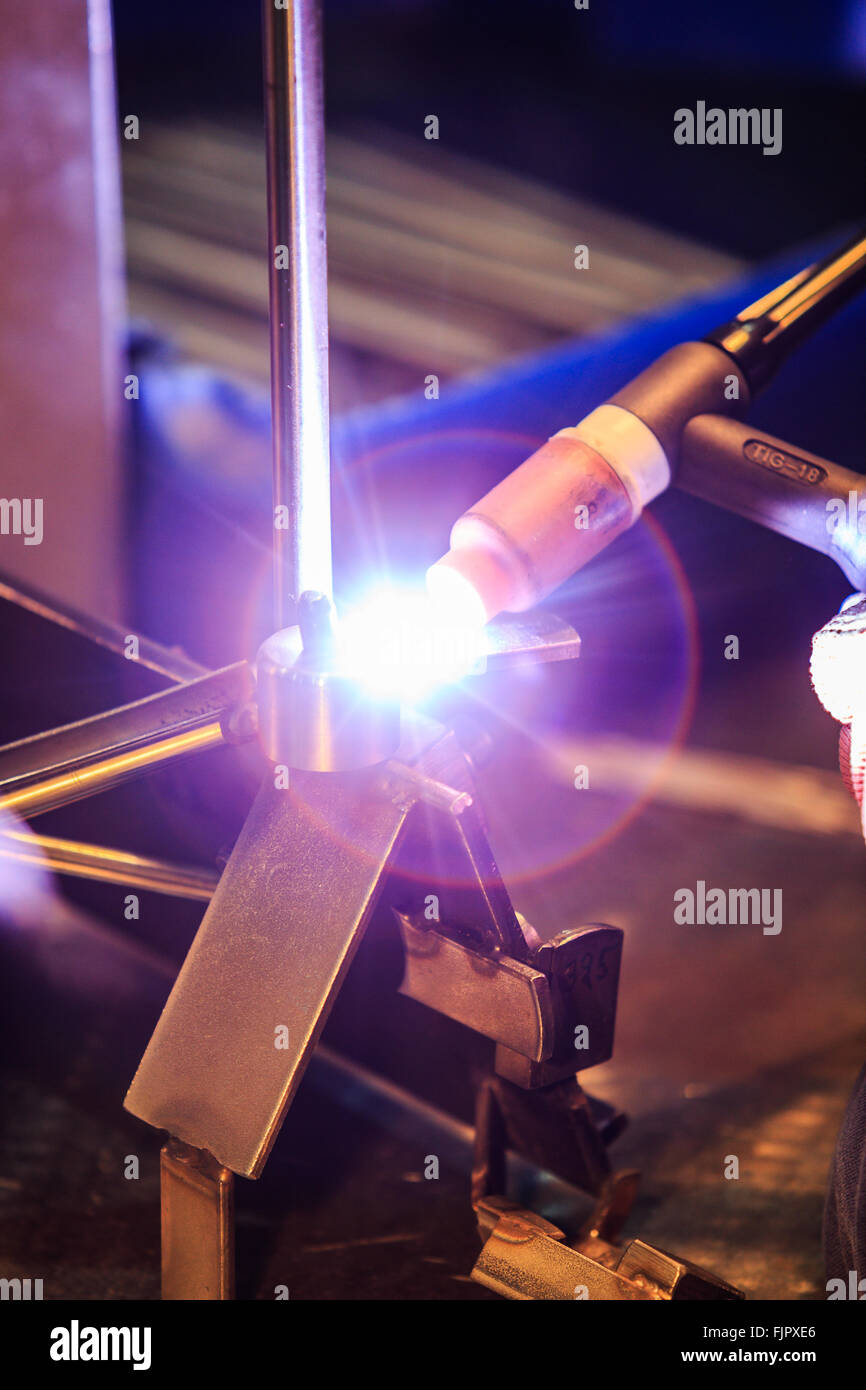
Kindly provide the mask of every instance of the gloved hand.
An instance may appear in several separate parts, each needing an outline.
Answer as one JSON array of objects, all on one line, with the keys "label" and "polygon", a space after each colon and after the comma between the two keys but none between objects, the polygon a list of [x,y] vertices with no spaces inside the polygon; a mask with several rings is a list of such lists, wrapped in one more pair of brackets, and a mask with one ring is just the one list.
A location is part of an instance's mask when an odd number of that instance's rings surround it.
[{"label": "gloved hand", "polygon": [[[840,723],[839,758],[843,778],[857,800],[861,811],[861,824],[866,839],[864,788],[866,777],[866,595],[857,592],[848,598],[840,610],[813,638],[811,673],[813,686],[824,707]],[[844,1116],[834,1152],[824,1216],[823,1235],[828,1298],[848,1297],[851,1280],[853,1271],[855,1288],[866,1287],[858,1283],[866,1267],[866,1067],[862,1068]]]},{"label": "gloved hand", "polygon": [[839,747],[840,769],[845,782],[860,806],[862,827],[866,839],[866,806],[864,802],[864,783],[866,779],[866,594],[854,593],[845,602],[839,612],[812,638],[811,677],[816,694],[826,710],[841,724]]}]

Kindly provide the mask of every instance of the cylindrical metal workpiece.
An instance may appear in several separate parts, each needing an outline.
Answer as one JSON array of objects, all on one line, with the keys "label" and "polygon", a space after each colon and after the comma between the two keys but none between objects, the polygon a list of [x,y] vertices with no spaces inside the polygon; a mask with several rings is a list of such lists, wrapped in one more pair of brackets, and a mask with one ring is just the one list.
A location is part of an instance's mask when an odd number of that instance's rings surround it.
[{"label": "cylindrical metal workpiece", "polygon": [[380,763],[392,756],[400,743],[400,710],[398,702],[364,689],[354,677],[342,672],[321,653],[310,654],[304,647],[299,626],[274,633],[260,648],[256,663],[259,731],[263,747],[271,762],[295,769],[324,772],[352,771]]}]

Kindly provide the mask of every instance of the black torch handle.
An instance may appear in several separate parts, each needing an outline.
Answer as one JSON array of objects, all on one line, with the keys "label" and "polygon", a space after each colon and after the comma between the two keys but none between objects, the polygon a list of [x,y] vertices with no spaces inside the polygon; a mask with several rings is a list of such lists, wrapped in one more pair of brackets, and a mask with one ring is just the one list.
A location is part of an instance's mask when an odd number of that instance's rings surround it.
[{"label": "black torch handle", "polygon": [[862,230],[842,246],[822,260],[800,272],[770,293],[746,308],[734,319],[708,334],[705,340],[721,348],[730,355],[746,375],[753,394],[764,387],[784,360],[827,319],[866,286],[866,231]]},{"label": "black torch handle", "polygon": [[683,432],[681,458],[675,482],[680,489],[748,519],[834,559],[856,589],[866,589],[866,477],[775,438],[748,424],[727,417],[705,414],[692,419]]}]

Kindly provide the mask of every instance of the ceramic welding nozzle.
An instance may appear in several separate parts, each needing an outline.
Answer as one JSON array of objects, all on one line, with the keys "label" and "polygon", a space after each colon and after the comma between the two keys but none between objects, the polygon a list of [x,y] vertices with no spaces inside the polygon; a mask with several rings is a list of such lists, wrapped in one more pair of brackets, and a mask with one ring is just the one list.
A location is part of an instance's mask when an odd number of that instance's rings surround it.
[{"label": "ceramic welding nozzle", "polygon": [[[728,414],[748,403],[748,386],[728,354],[707,343],[687,343],[670,350],[614,397],[575,426],[561,430],[456,521],[451,533],[449,551],[428,571],[427,582],[432,596],[475,603],[482,622],[502,611],[524,611],[551,592],[636,521],[645,506],[669,486],[678,459],[681,433],[693,415],[709,410]],[[725,391],[725,383],[736,378],[737,392]]]}]

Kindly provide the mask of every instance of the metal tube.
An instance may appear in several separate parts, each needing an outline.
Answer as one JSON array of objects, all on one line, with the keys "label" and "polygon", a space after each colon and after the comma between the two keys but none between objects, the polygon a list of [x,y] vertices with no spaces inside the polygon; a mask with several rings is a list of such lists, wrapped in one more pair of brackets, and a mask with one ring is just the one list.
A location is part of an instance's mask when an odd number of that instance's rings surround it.
[{"label": "metal tube", "polygon": [[48,868],[56,873],[159,892],[171,896],[209,902],[220,876],[214,871],[194,866],[179,865],[110,848],[26,832],[6,830],[0,834],[0,858]]},{"label": "metal tube", "polygon": [[116,786],[165,762],[218,746],[226,740],[221,723],[217,720],[169,738],[157,739],[103,760],[71,768],[57,775],[27,784],[0,797],[0,812],[6,811],[25,818],[48,812]]},{"label": "metal tube", "polygon": [[242,662],[146,698],[0,748],[0,808],[25,816],[52,809],[113,786],[164,761],[252,735],[252,729],[232,725],[253,692],[253,677],[248,663]]},{"label": "metal tube", "polygon": [[264,71],[267,177],[274,526],[275,619],[278,630],[295,622],[299,593],[311,589],[332,594],[330,494],[327,281],[324,126],[320,13],[316,0],[287,0],[286,9],[277,8],[272,0],[263,0]]}]

